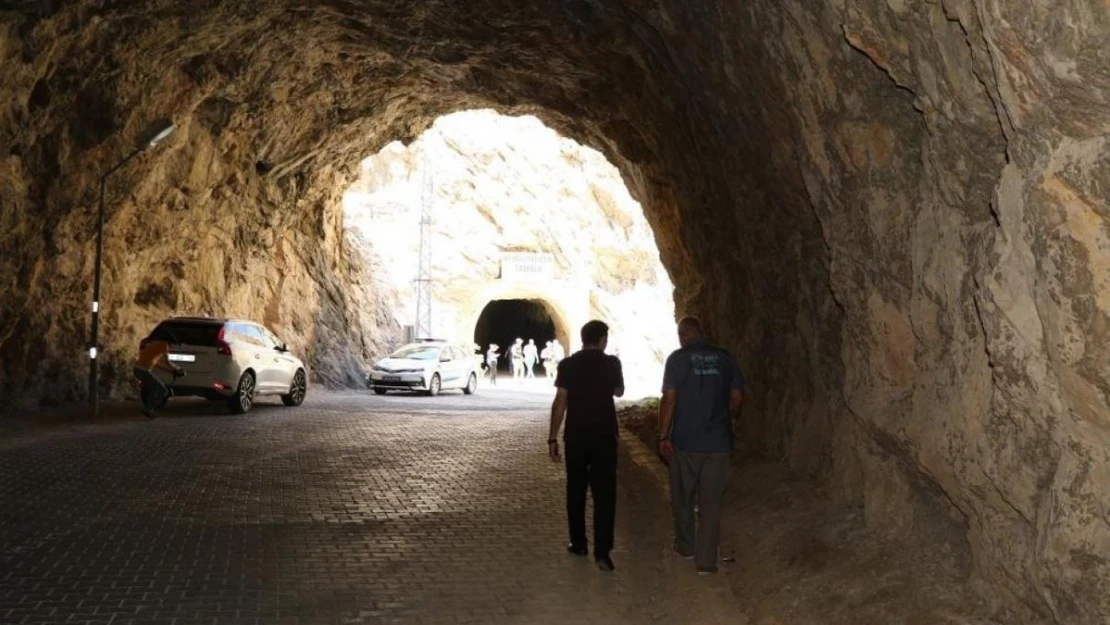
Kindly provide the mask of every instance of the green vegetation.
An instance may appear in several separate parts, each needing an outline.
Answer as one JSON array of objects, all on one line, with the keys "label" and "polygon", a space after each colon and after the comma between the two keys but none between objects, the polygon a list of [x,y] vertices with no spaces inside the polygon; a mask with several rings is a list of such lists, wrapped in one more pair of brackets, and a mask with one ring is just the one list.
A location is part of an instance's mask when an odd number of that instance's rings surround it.
[{"label": "green vegetation", "polygon": [[659,407],[661,399],[660,397],[651,397],[632,401],[622,401],[618,403],[618,410],[638,410],[657,411]]}]

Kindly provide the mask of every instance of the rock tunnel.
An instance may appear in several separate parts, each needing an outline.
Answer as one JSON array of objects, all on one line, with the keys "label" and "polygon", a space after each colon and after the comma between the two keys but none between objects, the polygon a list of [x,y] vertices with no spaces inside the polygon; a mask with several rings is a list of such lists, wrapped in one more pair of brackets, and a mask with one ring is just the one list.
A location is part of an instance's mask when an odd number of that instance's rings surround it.
[{"label": "rock tunnel", "polygon": [[339,200],[362,158],[392,140],[410,141],[439,115],[474,107],[536,116],[560,132],[606,153],[642,205],[674,284],[677,312],[705,318],[716,340],[736,351],[749,379],[741,436],[755,451],[782,458],[838,499],[861,507],[869,523],[893,534],[919,533],[940,523],[957,526],[972,557],[974,582],[1023,622],[1102,623],[1110,612],[1110,208],[1105,191],[1110,185],[1110,16],[1101,3],[1080,0],[1022,3],[1011,0],[747,2],[593,0],[393,3],[372,0],[111,2],[6,2],[0,18],[0,397],[8,406],[29,407],[82,400],[99,175],[121,158],[150,119],[171,117],[178,129],[165,145],[134,160],[108,183],[101,343],[105,392],[121,387],[125,357],[155,322],[174,311],[249,314],[281,330],[327,384],[351,383],[362,363],[397,337],[384,300],[361,288],[374,280],[344,245]]},{"label": "rock tunnel", "polygon": [[[542,350],[546,343],[558,339],[565,347],[570,345],[570,333],[564,323],[557,321],[559,315],[553,312],[550,305],[541,300],[512,299],[490,301],[483,309],[473,329],[473,340],[484,354],[491,343],[495,343],[500,347],[501,353],[506,353],[509,347],[517,338],[521,338],[526,345],[531,339],[537,345],[537,349]],[[499,364],[499,368],[507,371],[511,369],[509,361],[503,359]],[[543,374],[543,367],[536,367],[538,373]]]}]

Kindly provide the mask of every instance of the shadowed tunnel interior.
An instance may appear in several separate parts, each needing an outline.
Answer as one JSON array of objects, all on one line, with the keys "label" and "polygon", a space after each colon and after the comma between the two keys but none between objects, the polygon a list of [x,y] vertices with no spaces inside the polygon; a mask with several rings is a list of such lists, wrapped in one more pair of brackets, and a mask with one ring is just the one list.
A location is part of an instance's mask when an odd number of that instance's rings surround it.
[{"label": "shadowed tunnel interior", "polygon": [[274,328],[305,356],[316,382],[347,386],[400,335],[390,307],[344,241],[340,198],[362,159],[392,140],[411,141],[440,114],[472,107],[535,115],[560,133],[605,152],[642,204],[674,284],[677,313],[704,317],[716,340],[737,353],[749,383],[739,433],[747,451],[781,459],[885,533],[947,543],[970,554],[968,577],[1010,622],[1103,623],[1110,612],[1110,314],[1109,95],[1107,13],[1086,1],[946,0],[942,2],[749,0],[563,0],[550,2],[325,0],[308,5],[290,0],[101,2],[6,2],[0,19],[0,403],[13,410],[82,400],[98,177],[124,155],[149,120],[170,116],[179,128],[165,145],[132,161],[108,183],[100,383],[107,393],[122,392],[135,344],[158,320],[177,311],[249,316]]},{"label": "shadowed tunnel interior", "polygon": [[[542,350],[547,341],[553,340],[558,337],[566,348],[567,328],[556,328],[556,324],[544,304],[536,300],[511,299],[491,301],[483,310],[474,328],[474,342],[480,346],[483,354],[488,350],[490,343],[496,343],[502,356],[498,366],[502,371],[511,371],[511,363],[504,356],[517,338],[521,338],[526,345],[531,338],[535,343],[538,350]],[[541,376],[545,373],[543,368],[538,364],[534,371]]]}]

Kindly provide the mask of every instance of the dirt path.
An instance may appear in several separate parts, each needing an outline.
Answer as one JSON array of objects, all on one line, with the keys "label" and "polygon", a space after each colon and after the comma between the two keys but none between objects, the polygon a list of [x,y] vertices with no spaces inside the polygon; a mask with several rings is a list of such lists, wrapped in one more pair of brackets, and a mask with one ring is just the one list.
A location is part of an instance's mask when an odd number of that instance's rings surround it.
[{"label": "dirt path", "polygon": [[[736,560],[722,564],[722,572],[748,622],[754,625],[982,625],[1014,622],[1003,614],[995,614],[970,587],[968,558],[956,535],[934,535],[914,541],[886,539],[865,527],[861,511],[831,502],[810,482],[795,477],[784,465],[757,459],[736,458],[725,511],[722,556]],[[640,448],[632,454],[640,464],[653,465],[664,476],[665,465],[652,449],[656,434],[655,411],[633,408],[624,410],[620,420],[629,433],[625,445]],[[667,489],[666,481],[661,479],[658,487]]]}]

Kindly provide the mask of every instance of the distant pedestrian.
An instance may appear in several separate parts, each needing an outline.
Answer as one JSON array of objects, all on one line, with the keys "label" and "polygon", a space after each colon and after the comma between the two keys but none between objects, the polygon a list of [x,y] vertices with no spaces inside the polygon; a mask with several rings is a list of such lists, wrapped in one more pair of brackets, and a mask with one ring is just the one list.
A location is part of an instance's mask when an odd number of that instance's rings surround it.
[{"label": "distant pedestrian", "polygon": [[557,463],[560,457],[557,437],[565,416],[566,424],[564,432],[565,453],[567,513],[570,541],[567,551],[580,557],[588,554],[585,518],[587,490],[592,492],[594,507],[594,556],[597,566],[604,571],[612,571],[614,567],[610,554],[614,541],[616,495],[617,425],[614,397],[621,397],[625,391],[621,363],[616,357],[605,354],[608,337],[608,325],[596,319],[584,325],[581,330],[583,349],[560,363],[555,384],[557,391],[551,411],[548,445],[550,458]]},{"label": "distant pedestrian", "polygon": [[555,378],[556,366],[553,359],[554,354],[552,346],[552,341],[547,341],[544,348],[540,353],[540,359],[545,371],[545,376],[548,378]]},{"label": "distant pedestrian", "polygon": [[499,351],[499,347],[496,343],[491,343],[485,357],[487,367],[490,378],[491,384],[496,385],[497,383],[498,371],[498,364],[500,356]]},{"label": "distant pedestrian", "polygon": [[537,362],[538,358],[537,346],[535,344],[534,339],[529,339],[528,344],[524,346],[523,351],[527,378],[531,379],[535,377],[534,372],[534,368]]},{"label": "distant pedestrian", "polygon": [[557,366],[566,356],[564,348],[558,339],[554,339],[552,342],[552,354],[553,364]]},{"label": "distant pedestrian", "polygon": [[717,572],[721,512],[730,469],[733,444],[733,421],[742,403],[743,379],[737,361],[729,352],[706,342],[700,320],[687,316],[678,323],[678,332],[681,348],[672,353],[666,361],[659,417],[659,452],[669,459],[672,506],[675,529],[674,549],[681,557],[694,558],[698,574],[706,575]]},{"label": "distant pedestrian", "polygon": [[519,380],[523,379],[524,375],[524,367],[523,340],[518,337],[510,349],[510,359],[512,367],[514,379]]}]

